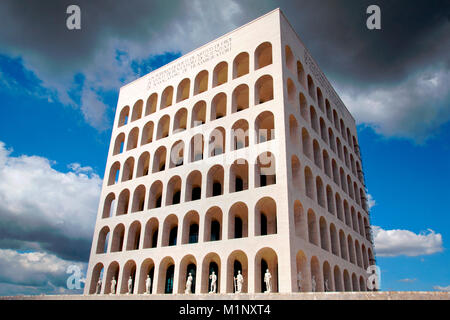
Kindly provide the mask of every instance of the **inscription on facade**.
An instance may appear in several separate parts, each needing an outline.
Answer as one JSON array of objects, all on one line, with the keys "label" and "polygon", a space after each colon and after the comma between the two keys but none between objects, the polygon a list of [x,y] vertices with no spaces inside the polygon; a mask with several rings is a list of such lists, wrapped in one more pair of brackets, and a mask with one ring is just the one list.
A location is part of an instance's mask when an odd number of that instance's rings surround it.
[{"label": "inscription on facade", "polygon": [[209,61],[219,57],[231,51],[231,38],[227,38],[209,46],[206,48],[183,59],[170,66],[159,72],[150,76],[147,80],[147,90],[153,87],[164,83],[170,80],[175,77],[185,73],[202,65]]},{"label": "inscription on facade", "polygon": [[335,91],[331,86],[320,69],[318,67],[307,50],[305,48],[304,53],[304,59],[305,63],[308,67],[315,79],[321,86],[328,96],[333,104],[337,107],[342,114],[347,115],[348,112],[345,106]]}]

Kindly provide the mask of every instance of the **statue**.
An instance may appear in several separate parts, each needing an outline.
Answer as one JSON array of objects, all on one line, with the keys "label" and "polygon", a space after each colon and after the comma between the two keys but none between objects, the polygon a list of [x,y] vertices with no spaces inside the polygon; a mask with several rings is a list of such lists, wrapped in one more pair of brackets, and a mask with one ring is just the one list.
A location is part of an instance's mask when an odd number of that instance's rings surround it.
[{"label": "statue", "polygon": [[209,294],[210,293],[215,293],[216,291],[216,286],[217,276],[216,276],[214,271],[212,271],[212,273],[209,278],[211,279],[211,285]]},{"label": "statue", "polygon": [[97,283],[96,290],[96,294],[100,294],[102,285],[102,282],[100,278],[99,279]]},{"label": "statue", "polygon": [[301,271],[299,271],[297,275],[298,291],[301,292],[302,286],[303,277]]},{"label": "statue", "polygon": [[316,283],[315,276],[312,276],[312,281],[311,279],[312,287],[312,292],[315,292],[316,290]]},{"label": "statue", "polygon": [[234,278],[235,282],[235,293],[241,293],[242,291],[242,287],[244,280],[240,270],[239,269],[237,276]]},{"label": "statue", "polygon": [[132,294],[133,286],[133,281],[132,276],[130,276],[128,282],[128,290],[127,294]]},{"label": "statue", "polygon": [[326,279],[324,283],[325,291],[326,292],[330,291],[329,288],[328,279]]},{"label": "statue", "polygon": [[266,287],[266,291],[263,292],[265,293],[270,293],[272,291],[271,284],[271,275],[269,271],[269,269],[267,269],[265,274],[264,276],[264,280]]},{"label": "statue", "polygon": [[150,277],[149,276],[148,274],[145,282],[146,290],[146,292],[144,293],[149,294],[150,294],[151,288],[151,283],[152,281]]},{"label": "statue", "polygon": [[113,277],[111,281],[111,294],[115,294],[116,292],[116,285],[117,283],[114,276]]},{"label": "statue", "polygon": [[190,272],[189,275],[188,275],[186,283],[185,294],[189,294],[193,292],[191,290],[193,279],[193,278]]}]

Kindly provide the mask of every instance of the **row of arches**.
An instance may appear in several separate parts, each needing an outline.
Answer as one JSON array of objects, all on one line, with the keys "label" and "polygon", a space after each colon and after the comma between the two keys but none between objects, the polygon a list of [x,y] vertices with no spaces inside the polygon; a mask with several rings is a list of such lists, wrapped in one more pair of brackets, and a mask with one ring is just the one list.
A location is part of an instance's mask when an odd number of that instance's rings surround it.
[{"label": "row of arches", "polygon": [[272,276],[272,292],[278,292],[278,256],[272,248],[264,247],[255,254],[253,260],[249,260],[246,253],[241,250],[235,250],[223,258],[214,252],[207,253],[203,258],[190,254],[186,255],[178,261],[168,255],[159,261],[147,258],[138,266],[134,260],[129,260],[121,266],[117,261],[110,262],[105,273],[103,263],[97,263],[92,270],[89,293],[95,294],[98,280],[102,279],[101,294],[111,294],[111,281],[114,276],[118,284],[116,293],[123,294],[128,292],[128,279],[132,278],[132,293],[137,294],[145,293],[145,282],[148,275],[152,280],[150,294],[164,294],[184,293],[186,280],[190,272],[193,277],[192,293],[209,293],[211,281],[208,276],[214,271],[217,276],[217,293],[231,293],[235,291],[233,278],[240,271],[244,278],[242,292],[261,292],[265,291],[264,274],[268,268]]},{"label": "row of arches", "polygon": [[225,214],[220,207],[214,206],[208,209],[205,213],[200,215],[195,209],[185,213],[180,220],[176,214],[170,214],[164,220],[161,226],[157,217],[152,217],[142,226],[140,221],[134,221],[127,227],[122,223],[118,223],[111,232],[110,227],[106,226],[100,229],[97,239],[96,250],[97,254],[171,246],[204,242],[243,238],[251,236],[263,236],[277,233],[277,205],[272,197],[263,197],[256,202],[252,216],[249,217],[249,207],[242,201],[234,203]]},{"label": "row of arches", "polygon": [[366,279],[361,275],[359,276],[354,272],[349,271],[341,266],[337,265],[333,266],[325,259],[322,264],[318,257],[313,255],[309,260],[304,251],[298,250],[296,257],[296,284],[295,291],[300,292],[305,292],[312,291],[316,292],[333,291],[339,292],[348,291],[367,291]]},{"label": "row of arches", "polygon": [[[350,234],[346,235],[344,230],[340,229],[333,223],[328,223],[326,217],[318,215],[317,217],[315,211],[309,208],[306,213],[302,204],[298,199],[294,203],[294,215],[295,235],[312,244],[318,246],[327,251],[362,268],[366,269],[371,263],[373,256],[371,248],[353,238]],[[353,222],[363,228],[363,221],[359,215],[360,220]]]},{"label": "row of arches", "polygon": [[[358,143],[355,136],[351,134],[350,129],[345,126],[343,119],[338,116],[336,109],[332,108],[328,99],[324,98],[321,88],[315,85],[311,75],[306,74],[304,67],[300,59],[296,59],[289,45],[285,45],[285,61],[287,68],[292,74],[297,76],[297,80],[309,94],[313,101],[317,102],[318,107],[330,122],[336,129],[340,133],[342,138],[358,156],[360,156]],[[288,77],[287,83],[288,97],[291,103],[295,104],[295,94],[296,90],[294,82]],[[303,95],[303,101],[300,98],[300,106],[302,106],[302,102],[306,102]],[[310,120],[305,117],[305,120]]]},{"label": "row of arches", "polygon": [[291,158],[291,179],[294,190],[297,190],[312,200],[315,200],[319,206],[325,209],[355,231],[368,240],[370,240],[370,226],[366,216],[362,216],[361,212],[355,210],[355,207],[351,204],[337,192],[334,192],[332,187],[329,184],[325,185],[319,175],[314,178],[312,171],[309,166],[305,165],[303,171],[300,162],[297,156],[293,155]]},{"label": "row of arches", "polygon": [[[247,119],[237,119],[228,130],[221,126],[211,129],[209,133],[204,133],[208,138],[208,156],[214,156],[225,152],[225,144],[228,136],[230,140],[230,147],[231,151],[237,150],[243,148],[248,147],[251,139],[255,143],[260,143],[275,139],[275,124],[274,114],[270,111],[262,111],[255,117],[251,128]],[[128,135],[128,139],[126,145],[126,151],[134,149],[138,147],[139,137],[139,133],[141,138],[141,146],[146,144],[152,140],[153,130],[153,122],[151,121],[144,126],[141,135],[138,127],[132,129]],[[191,139],[191,157],[190,162],[196,161],[198,156],[203,159],[204,146],[205,142],[203,133],[196,133]],[[113,155],[119,154],[125,151],[125,141],[126,137],[124,133],[120,133],[115,140],[113,150]],[[158,126],[158,131],[167,134],[169,127],[170,117],[167,114],[160,119]],[[184,149],[184,141],[178,140],[172,146],[172,151],[176,145],[177,149]],[[166,146],[162,146],[157,150],[165,150]],[[250,138],[250,129],[253,133]],[[169,153],[173,156],[173,152]]]},{"label": "row of arches", "polygon": [[[317,115],[313,106],[310,106],[309,111],[305,104],[301,104],[301,116],[306,122],[310,124],[314,132],[315,132],[321,137],[322,141],[330,147],[330,148],[353,174],[353,175],[359,179],[361,183],[364,183],[363,174],[359,160],[354,157],[351,151],[348,150],[346,146],[343,146],[339,137],[335,137],[332,127],[328,128],[321,116],[319,121]],[[297,119],[292,113],[289,117],[290,134],[293,141],[298,141],[299,136]],[[311,140],[310,134],[306,128],[302,128],[302,139],[306,139]],[[309,155],[312,160],[312,154],[310,144],[310,140],[308,144],[309,148]],[[319,147],[318,141],[314,138],[315,144]]]},{"label": "row of arches", "polygon": [[[336,160],[330,157],[326,149],[321,150],[320,145],[315,138],[311,141],[309,134],[304,127],[302,130],[302,146],[301,148],[304,155],[309,159],[333,181],[338,187],[367,212],[367,204],[365,192],[361,186],[359,186],[357,182],[353,180],[349,174],[346,174],[343,167],[339,167]],[[300,182],[302,180],[301,176],[303,175],[305,179],[310,178],[303,189],[310,198],[314,199],[314,185],[311,179],[312,176],[311,171],[308,166],[308,171],[303,174],[300,170],[300,163],[298,157],[295,155],[291,155],[291,166],[293,182],[297,187],[301,187]],[[317,175],[316,180],[316,187],[323,189],[323,183],[321,178]],[[324,208],[325,206],[324,197],[317,196],[316,199]],[[323,190],[319,190],[321,195],[325,194]],[[329,212],[333,214],[334,210]]]},{"label": "row of arches", "polygon": [[[207,91],[209,86],[213,88],[221,85],[229,81],[228,62],[222,61],[215,66],[212,73],[211,84],[209,78],[209,72],[205,70],[200,71],[195,77],[193,86],[191,86],[191,80],[188,78],[181,80],[177,87],[176,94],[172,85],[167,87],[161,92],[159,103],[159,110],[172,106],[174,102],[177,103],[184,101],[190,97]],[[130,120],[130,107],[126,106],[121,109],[118,122],[118,127],[124,126],[128,123],[140,119],[143,115],[146,116],[156,112],[158,103],[158,93],[152,93],[147,99],[145,109],[143,100],[139,99],[134,105],[131,111],[131,116]],[[254,69],[256,70],[272,64],[272,46],[270,42],[262,42],[254,51]],[[241,52],[233,59],[232,66],[232,79],[236,79],[249,73],[250,69],[250,56],[248,52]]]}]

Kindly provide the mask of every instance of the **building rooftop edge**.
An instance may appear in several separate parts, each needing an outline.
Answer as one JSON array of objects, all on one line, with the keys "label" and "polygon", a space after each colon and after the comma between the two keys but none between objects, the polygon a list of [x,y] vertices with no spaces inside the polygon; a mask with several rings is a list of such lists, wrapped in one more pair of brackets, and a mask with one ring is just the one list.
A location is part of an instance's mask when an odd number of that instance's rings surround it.
[{"label": "building rooftop edge", "polygon": [[126,87],[143,78],[147,77],[147,76],[160,70],[161,69],[165,68],[170,65],[174,64],[178,61],[189,55],[194,53],[206,47],[216,41],[226,37],[240,29],[252,24],[257,21],[262,19],[276,12],[281,12],[281,8],[276,8],[265,14],[242,25],[223,35],[208,42],[197,48],[186,53],[174,60],[156,69],[155,69],[148,73],[120,87],[119,91]]}]

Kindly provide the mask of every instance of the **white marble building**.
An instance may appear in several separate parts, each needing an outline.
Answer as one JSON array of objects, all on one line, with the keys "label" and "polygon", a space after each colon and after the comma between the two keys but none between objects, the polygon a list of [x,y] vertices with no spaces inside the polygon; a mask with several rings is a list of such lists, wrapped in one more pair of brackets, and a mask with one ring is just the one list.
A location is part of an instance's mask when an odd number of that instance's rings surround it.
[{"label": "white marble building", "polygon": [[120,91],[89,262],[85,294],[95,294],[98,280],[102,278],[101,293],[110,294],[112,276],[117,280],[117,293],[127,293],[131,275],[133,294],[145,293],[147,274],[152,280],[151,293],[184,293],[188,272],[193,275],[192,292],[196,294],[208,292],[211,271],[217,273],[217,293],[234,293],[234,276],[241,270],[244,279],[242,293],[265,292],[264,274],[268,268],[272,276],[272,292],[288,293],[302,291],[366,291],[367,266],[375,263],[355,121],[281,11],[277,9],[221,37],[122,87]]}]

